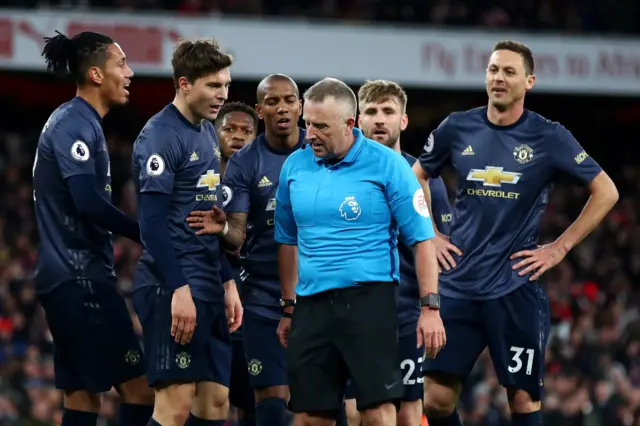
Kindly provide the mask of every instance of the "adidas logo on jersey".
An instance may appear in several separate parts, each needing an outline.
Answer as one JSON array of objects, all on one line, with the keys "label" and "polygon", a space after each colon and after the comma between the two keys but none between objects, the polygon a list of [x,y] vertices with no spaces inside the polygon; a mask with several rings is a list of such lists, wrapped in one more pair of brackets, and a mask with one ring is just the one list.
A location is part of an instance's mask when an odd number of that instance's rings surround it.
[{"label": "adidas logo on jersey", "polygon": [[258,187],[261,188],[268,187],[272,185],[272,182],[265,176],[264,175],[260,181],[259,180]]},{"label": "adidas logo on jersey", "polygon": [[470,155],[474,155],[474,152],[471,146],[470,145],[462,151],[461,155],[465,156]]},{"label": "adidas logo on jersey", "polygon": [[199,158],[196,152],[195,151],[191,153],[190,159],[189,161],[191,162],[199,160]]}]

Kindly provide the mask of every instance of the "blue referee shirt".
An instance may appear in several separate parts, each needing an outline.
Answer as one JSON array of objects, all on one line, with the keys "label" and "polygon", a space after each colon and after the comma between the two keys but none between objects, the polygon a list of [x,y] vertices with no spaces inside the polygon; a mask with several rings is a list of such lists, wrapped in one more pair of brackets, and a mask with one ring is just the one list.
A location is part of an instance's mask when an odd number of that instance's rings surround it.
[{"label": "blue referee shirt", "polygon": [[281,244],[298,245],[299,259],[297,296],[308,296],[329,290],[355,286],[364,281],[399,282],[398,233],[407,245],[411,246],[434,237],[433,227],[420,185],[407,162],[400,154],[379,143],[364,137],[359,129],[354,129],[355,143],[342,161],[334,166],[315,156],[311,149],[301,149],[290,155],[283,165],[276,197],[275,226],[275,240]]}]

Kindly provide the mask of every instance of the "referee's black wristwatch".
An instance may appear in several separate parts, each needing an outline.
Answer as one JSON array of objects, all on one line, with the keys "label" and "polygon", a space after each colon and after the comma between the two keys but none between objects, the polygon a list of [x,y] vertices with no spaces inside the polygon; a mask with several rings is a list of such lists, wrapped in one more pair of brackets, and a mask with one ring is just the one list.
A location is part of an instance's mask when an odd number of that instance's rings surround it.
[{"label": "referee's black wristwatch", "polygon": [[283,311],[283,317],[287,318],[291,318],[292,314],[288,312],[284,312],[284,309],[290,307],[295,307],[296,301],[295,299],[280,299],[280,306]]},{"label": "referee's black wristwatch", "polygon": [[440,298],[439,294],[435,293],[428,293],[427,296],[420,298],[419,304],[420,308],[426,307],[430,309],[431,310],[439,310],[440,308]]}]

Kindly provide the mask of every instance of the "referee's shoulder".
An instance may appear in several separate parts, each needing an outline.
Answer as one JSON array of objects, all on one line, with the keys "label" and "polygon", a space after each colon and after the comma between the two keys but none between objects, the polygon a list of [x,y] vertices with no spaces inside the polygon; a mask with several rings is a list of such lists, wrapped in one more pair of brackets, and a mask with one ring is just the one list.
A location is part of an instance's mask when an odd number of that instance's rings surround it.
[{"label": "referee's shoulder", "polygon": [[377,142],[368,138],[364,138],[363,142],[364,142],[363,152],[369,161],[370,160],[377,159],[378,161],[386,163],[393,163],[401,161],[405,161],[401,154],[383,144]]},{"label": "referee's shoulder", "polygon": [[314,155],[312,149],[308,147],[303,147],[298,149],[289,155],[283,164],[283,168],[291,169],[292,168],[301,168],[310,167],[313,163],[313,159]]}]

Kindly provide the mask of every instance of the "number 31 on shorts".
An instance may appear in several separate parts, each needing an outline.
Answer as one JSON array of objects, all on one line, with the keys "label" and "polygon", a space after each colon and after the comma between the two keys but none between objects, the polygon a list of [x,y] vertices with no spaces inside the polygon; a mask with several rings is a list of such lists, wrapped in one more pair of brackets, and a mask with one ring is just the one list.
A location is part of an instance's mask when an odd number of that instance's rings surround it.
[{"label": "number 31 on shorts", "polygon": [[522,369],[523,365],[522,355],[525,353],[526,361],[526,366],[525,375],[531,375],[532,373],[533,364],[535,353],[535,349],[526,349],[521,347],[511,346],[510,351],[514,354],[511,360],[515,363],[508,366],[508,371],[511,373],[517,373]]}]

